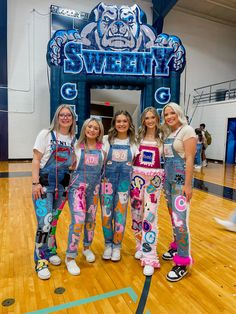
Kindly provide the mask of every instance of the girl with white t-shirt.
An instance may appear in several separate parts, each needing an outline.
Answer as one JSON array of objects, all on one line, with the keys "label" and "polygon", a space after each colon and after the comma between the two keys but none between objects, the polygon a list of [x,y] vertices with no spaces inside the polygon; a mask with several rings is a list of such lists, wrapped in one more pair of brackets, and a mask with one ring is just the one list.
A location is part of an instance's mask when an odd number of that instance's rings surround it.
[{"label": "girl with white t-shirt", "polygon": [[132,171],[132,162],[134,157],[137,153],[137,147],[135,143],[135,129],[130,115],[127,111],[121,110],[116,112],[112,120],[110,129],[108,132],[108,136],[104,136],[103,143],[103,148],[107,154],[104,172],[101,187],[102,224],[105,243],[105,249],[103,255],[103,259],[108,260],[119,261],[121,257],[120,251],[125,229],[128,203],[131,179]]},{"label": "girl with white t-shirt", "polygon": [[87,262],[91,263],[95,261],[95,256],[90,247],[93,240],[96,221],[96,214],[99,196],[101,177],[105,154],[102,149],[102,140],[104,132],[102,122],[95,118],[90,118],[84,121],[79,138],[75,146],[76,161],[76,168],[72,175],[69,189],[68,198],[71,216],[71,223],[69,227],[68,243],[65,262],[69,273],[73,275],[80,275],[80,269],[75,260],[78,254],[78,249],[80,238],[82,233],[84,234],[83,243],[83,254],[85,257]]},{"label": "girl with white t-shirt", "polygon": [[158,209],[162,187],[164,179],[164,171],[161,167],[160,159],[163,148],[162,135],[160,127],[160,119],[156,109],[153,107],[147,107],[143,112],[141,116],[141,125],[139,129],[137,142],[139,143],[139,153],[136,157],[133,164],[133,172],[130,191],[131,199],[132,229],[133,229],[136,241],[136,249],[135,258],[141,260],[141,264],[144,268],[143,272],[145,276],[150,276],[154,273],[154,268],[159,268],[160,266],[156,248],[157,246],[158,230],[157,226],[158,216]]},{"label": "girl with white t-shirt", "polygon": [[66,200],[66,188],[69,182],[69,168],[73,162],[73,147],[75,139],[75,131],[76,121],[74,112],[69,105],[62,105],[57,108],[49,130],[43,130],[38,134],[33,150],[32,173],[32,193],[37,221],[37,226],[35,247],[34,256],[36,266],[35,267],[37,274],[40,279],[49,279],[51,274],[48,268],[48,262],[54,265],[59,265],[61,261],[60,257],[57,255],[56,232],[57,221]]},{"label": "girl with white t-shirt", "polygon": [[167,280],[172,281],[172,282],[181,280],[188,272],[187,266],[192,265],[192,260],[190,246],[190,235],[188,223],[190,208],[190,201],[192,197],[192,191],[193,169],[194,161],[196,150],[196,137],[194,129],[188,125],[184,114],[180,106],[174,103],[169,103],[164,107],[162,112],[163,120],[163,126],[166,130],[166,135],[164,143],[165,173],[166,177],[164,185],[164,190],[168,208],[170,215],[172,224],[174,240],[170,245],[170,249],[161,257],[165,260],[173,260],[175,265],[167,275]]}]

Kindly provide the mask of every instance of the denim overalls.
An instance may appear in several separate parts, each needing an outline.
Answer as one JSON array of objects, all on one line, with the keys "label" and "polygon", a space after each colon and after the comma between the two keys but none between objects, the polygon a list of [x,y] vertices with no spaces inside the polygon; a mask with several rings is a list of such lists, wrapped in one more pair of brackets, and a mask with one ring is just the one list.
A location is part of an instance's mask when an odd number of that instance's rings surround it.
[{"label": "denim overalls", "polygon": [[[39,172],[40,179],[38,180],[45,190],[45,194],[42,194],[42,197],[36,200],[33,200],[38,225],[37,226],[36,239],[34,257],[36,264],[36,271],[38,271],[45,266],[44,260],[48,260],[51,255],[56,255],[56,249],[57,249],[55,233],[58,219],[66,200],[66,188],[69,182],[69,167],[72,163],[73,147],[75,141],[75,137],[72,141],[70,146],[63,145],[57,140],[53,131],[51,131],[52,142],[51,143],[51,155],[45,166]],[[55,192],[56,186],[58,189],[58,193]]]},{"label": "denim overalls", "polygon": [[132,228],[133,229],[136,241],[136,251],[142,251],[141,266],[150,265],[157,268],[161,266],[160,265],[156,249],[157,245],[158,231],[157,225],[158,217],[158,209],[162,187],[164,179],[164,171],[160,165],[160,155],[159,148],[155,145],[140,144],[139,149],[139,154],[135,159],[133,168],[133,172],[131,184],[131,192],[130,190],[131,200]]},{"label": "denim overalls", "polygon": [[201,143],[197,143],[197,148],[195,158],[195,165],[201,166],[202,164],[202,158],[201,156],[202,152],[202,148],[203,144]]},{"label": "denim overalls", "polygon": [[66,254],[68,257],[75,258],[78,254],[78,247],[81,234],[84,226],[84,234],[83,245],[89,247],[91,244],[93,239],[96,222],[96,214],[98,202],[101,178],[101,174],[103,165],[103,159],[101,145],[97,145],[97,149],[89,150],[81,149],[81,155],[79,164],[75,172],[73,173],[69,190],[68,197],[69,204],[71,215],[71,223],[69,228],[68,243]]},{"label": "denim overalls", "polygon": [[120,249],[123,238],[125,229],[130,186],[132,170],[132,155],[130,145],[125,145],[111,144],[109,150],[105,167],[104,176],[101,187],[102,222],[105,245]]},{"label": "denim overalls", "polygon": [[177,253],[174,257],[174,262],[179,265],[186,265],[191,264],[192,260],[190,254],[190,236],[188,224],[189,212],[189,203],[186,203],[185,196],[182,196],[182,189],[185,182],[185,163],[184,159],[180,157],[178,153],[174,150],[173,143],[177,135],[181,129],[179,129],[176,134],[174,138],[167,138],[164,144],[165,166],[165,173],[166,177],[164,185],[164,190],[168,208],[171,218],[174,237],[174,242],[170,243],[170,248],[177,249]]}]

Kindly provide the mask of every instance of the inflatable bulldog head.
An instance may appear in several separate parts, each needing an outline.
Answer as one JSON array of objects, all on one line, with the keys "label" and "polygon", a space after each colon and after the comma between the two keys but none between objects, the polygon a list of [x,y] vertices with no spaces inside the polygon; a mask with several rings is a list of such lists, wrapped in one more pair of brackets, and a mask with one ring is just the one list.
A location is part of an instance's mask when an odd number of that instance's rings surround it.
[{"label": "inflatable bulldog head", "polygon": [[[134,5],[130,7],[125,5],[119,7],[115,5],[107,5],[103,3],[99,3],[92,11],[90,15],[90,22],[84,29],[81,34],[82,39],[84,44],[88,46],[92,44],[92,38],[95,39],[97,47],[102,50],[110,50],[117,51],[126,50],[130,51],[135,50],[139,50],[141,46],[146,46],[147,43],[154,43],[156,37],[151,27],[147,27],[147,25],[142,25],[146,23],[146,15],[138,5]],[[85,38],[90,39],[88,42]],[[94,36],[91,36],[93,32]]]}]

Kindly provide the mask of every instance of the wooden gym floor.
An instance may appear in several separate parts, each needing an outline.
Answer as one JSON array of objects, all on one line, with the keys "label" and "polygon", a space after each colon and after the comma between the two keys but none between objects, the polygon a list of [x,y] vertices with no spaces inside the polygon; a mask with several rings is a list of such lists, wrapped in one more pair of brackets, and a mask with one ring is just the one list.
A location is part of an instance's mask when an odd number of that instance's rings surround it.
[{"label": "wooden gym floor", "polygon": [[[36,222],[31,199],[31,163],[10,163],[0,162],[0,198],[1,202],[0,219],[1,224],[0,233],[0,313],[7,313],[104,313],[108,314],[117,313],[177,313],[236,313],[236,234],[222,229],[215,223],[213,217],[225,218],[236,206],[236,166],[228,166],[211,163],[205,168],[195,174],[196,179],[193,199],[191,206],[190,225],[193,255],[195,262],[189,275],[179,282],[175,283],[168,282],[165,277],[171,266],[171,262],[161,261],[161,268],[155,271],[154,276],[146,278],[143,274],[139,261],[134,259],[135,245],[134,239],[131,229],[131,220],[129,211],[122,253],[122,260],[118,262],[104,261],[101,257],[103,250],[103,238],[101,227],[100,209],[97,214],[97,225],[92,248],[96,255],[96,261],[92,264],[87,264],[81,253],[81,245],[77,260],[82,272],[76,277],[69,274],[66,269],[64,262],[67,239],[68,227],[70,218],[67,204],[59,220],[57,237],[59,246],[58,252],[63,261],[60,266],[51,266],[51,279],[46,281],[38,280],[34,270],[33,252]],[[168,248],[168,244],[171,240],[171,233],[170,222],[163,196],[159,209],[159,236],[158,251],[160,256]]]}]

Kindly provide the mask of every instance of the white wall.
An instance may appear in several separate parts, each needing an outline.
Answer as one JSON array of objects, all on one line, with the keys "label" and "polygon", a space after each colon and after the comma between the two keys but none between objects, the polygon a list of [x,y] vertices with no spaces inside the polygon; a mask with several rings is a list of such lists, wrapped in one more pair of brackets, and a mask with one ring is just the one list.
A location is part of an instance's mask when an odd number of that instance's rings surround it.
[{"label": "white wall", "polygon": [[[193,93],[194,89],[199,87],[233,79],[236,79],[236,60],[235,56],[236,46],[236,28],[224,25],[198,17],[177,11],[174,8],[168,15],[165,20],[163,32],[171,33],[181,38],[182,42],[186,49],[186,58],[187,62],[186,67],[182,75],[181,90],[181,105],[184,105],[185,74],[186,76],[186,101],[185,105],[187,105],[188,95]],[[194,107],[189,107],[189,114],[191,117]]]},{"label": "white wall", "polygon": [[[82,11],[89,12],[96,6],[99,1],[92,0],[88,1],[56,0],[52,3],[47,0],[36,1],[32,0],[8,0],[8,79],[9,87],[16,90],[9,90],[9,158],[32,158],[32,147],[36,136],[40,129],[48,127],[49,123],[50,100],[47,74],[46,51],[49,38],[49,6],[53,4]],[[236,62],[234,56],[236,48],[236,29],[175,11],[171,11],[165,21],[164,31],[170,34],[175,34],[181,38],[187,51],[187,95],[195,88],[200,86],[236,78]],[[113,1],[109,0],[109,4],[127,4],[132,5],[136,3],[140,5],[148,16],[148,23],[152,24],[151,20],[152,16],[151,1]],[[119,96],[119,102],[125,105],[132,102],[134,104],[139,103],[139,97],[138,93],[131,97],[127,97],[124,90],[124,96]],[[106,93],[98,91],[92,94],[92,100],[100,102],[107,101]],[[184,82],[184,73],[182,79],[181,95],[183,100]],[[112,96],[117,99],[116,91]],[[190,116],[194,109],[190,107]],[[208,125],[208,121],[204,118],[204,122]],[[200,110],[196,116],[201,114]],[[218,159],[216,155],[212,158]],[[33,8],[37,11],[32,12]]]},{"label": "white wall", "polygon": [[199,127],[200,123],[206,123],[206,129],[211,133],[212,137],[212,141],[211,145],[207,147],[206,154],[207,158],[223,161],[225,160],[227,134],[228,118],[236,118],[236,101],[228,100],[222,102],[216,102],[199,106],[196,107],[196,112],[193,117],[192,123],[191,124],[194,128]]},{"label": "white wall", "polygon": [[[213,140],[211,145],[208,147],[206,152],[207,158],[224,161],[225,157],[228,118],[232,117],[236,117],[236,103],[231,101],[219,102],[197,106],[196,111],[192,101],[193,91],[195,88],[233,79],[236,79],[236,60],[235,56],[236,46],[236,28],[224,25],[174,10],[172,10],[165,20],[164,32],[173,33],[180,37],[186,49],[187,64],[182,76],[181,89],[181,106],[187,108],[188,104],[188,95],[191,94],[190,103],[187,114],[193,118],[191,124],[194,128],[199,127],[199,123],[205,123],[207,128],[212,135]],[[185,74],[186,76],[186,86],[185,85]],[[186,93],[184,97],[185,87]]]},{"label": "white wall", "polygon": [[[9,117],[9,159],[32,158],[32,148],[36,135],[41,129],[49,127],[50,98],[48,85],[46,56],[47,44],[50,37],[50,18],[48,13],[51,4],[86,12],[89,12],[100,2],[95,0],[83,1],[72,1],[66,0],[60,1],[56,0],[52,2],[48,0],[35,1],[31,0],[8,0],[8,83],[10,88],[8,93]],[[140,5],[149,17],[148,21],[151,25],[151,4],[146,1],[137,1],[136,3]],[[109,0],[108,4],[124,4],[124,1],[113,1]],[[129,5],[135,4],[132,0],[126,0],[125,3]],[[139,95],[136,99],[131,97],[133,103],[139,102]]]}]

